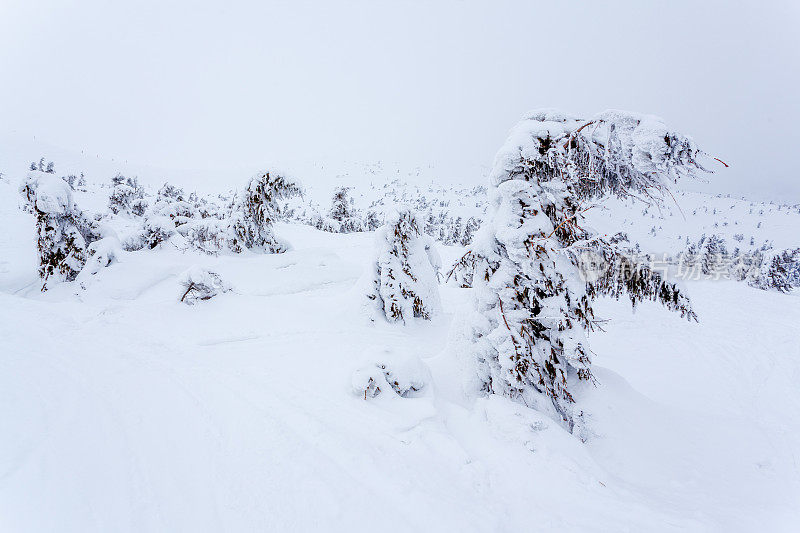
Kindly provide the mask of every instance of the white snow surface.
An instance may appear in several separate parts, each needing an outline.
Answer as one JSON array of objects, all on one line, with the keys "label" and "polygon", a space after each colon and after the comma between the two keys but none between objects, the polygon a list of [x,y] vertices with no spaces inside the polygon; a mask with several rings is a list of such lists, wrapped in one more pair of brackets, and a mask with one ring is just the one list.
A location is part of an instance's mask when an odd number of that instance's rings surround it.
[{"label": "white snow surface", "polygon": [[[111,239],[101,247],[115,260],[88,284],[55,284],[44,294],[36,278],[34,216],[17,208],[21,200],[12,184],[0,183],[0,472],[0,531],[477,531],[796,531],[800,510],[800,295],[764,292],[730,281],[686,282],[701,322],[691,324],[653,305],[641,305],[634,315],[626,302],[600,301],[595,311],[612,321],[590,338],[597,384],[577,391],[578,407],[584,411],[590,436],[585,444],[545,416],[499,397],[479,398],[466,394],[470,365],[454,347],[471,290],[441,285],[442,312],[429,323],[414,322],[405,327],[362,320],[355,311],[362,294],[353,288],[372,255],[374,234],[328,234],[306,226],[279,224],[275,233],[293,244],[288,253],[209,256],[170,247],[125,253]],[[353,389],[353,377],[365,364],[393,361],[408,382],[425,383],[419,393],[404,398],[391,392],[366,400]],[[236,289],[191,306],[178,303],[180,278],[189,268],[213,270]],[[463,254],[462,248],[438,246],[446,266]],[[603,211],[597,219],[614,222],[614,211]],[[681,241],[664,233],[663,247]],[[649,213],[636,226],[650,229]]]}]

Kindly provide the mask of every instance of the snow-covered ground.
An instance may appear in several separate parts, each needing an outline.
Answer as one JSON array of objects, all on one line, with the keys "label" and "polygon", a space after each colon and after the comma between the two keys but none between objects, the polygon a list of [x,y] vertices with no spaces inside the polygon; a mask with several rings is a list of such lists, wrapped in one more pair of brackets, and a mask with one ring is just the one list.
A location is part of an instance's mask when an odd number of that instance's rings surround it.
[{"label": "snow-covered ground", "polygon": [[[612,321],[591,337],[597,386],[587,385],[577,393],[592,436],[584,443],[544,416],[499,397],[472,401],[462,393],[462,354],[452,352],[449,338],[469,302],[470,290],[441,285],[443,313],[430,323],[396,326],[372,324],[359,314],[358,282],[372,253],[372,233],[330,234],[297,224],[279,224],[275,232],[295,247],[285,254],[204,255],[171,247],[122,254],[118,263],[100,271],[81,291],[75,284],[55,284],[43,294],[36,276],[33,216],[20,210],[14,184],[0,184],[0,384],[0,531],[361,531],[796,531],[800,512],[800,293],[763,292],[732,281],[688,282],[688,290],[701,321],[691,324],[651,304],[632,312],[627,302],[601,301],[596,310]],[[431,373],[416,397],[402,398],[390,392],[368,400],[352,388],[352,374],[367,363],[384,358],[421,360]],[[196,265],[216,271],[234,290],[190,307],[179,302],[181,274]],[[446,266],[462,255],[462,247],[439,247]]]}]

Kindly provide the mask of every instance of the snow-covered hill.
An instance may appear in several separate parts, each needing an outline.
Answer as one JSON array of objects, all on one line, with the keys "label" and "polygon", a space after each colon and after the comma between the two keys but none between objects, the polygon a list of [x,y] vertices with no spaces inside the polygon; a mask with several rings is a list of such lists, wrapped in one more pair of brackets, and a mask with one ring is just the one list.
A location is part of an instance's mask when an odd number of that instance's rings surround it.
[{"label": "snow-covered hill", "polygon": [[[451,348],[471,290],[441,285],[443,313],[429,323],[399,327],[370,323],[358,314],[358,284],[372,252],[372,233],[334,234],[296,223],[279,223],[275,232],[294,246],[286,254],[205,254],[166,243],[151,250],[121,251],[117,263],[99,271],[82,289],[75,283],[52,284],[47,292],[39,292],[33,215],[22,210],[16,186],[24,173],[8,173],[0,185],[0,421],[0,530],[17,531],[419,530],[424,531],[793,531],[800,518],[800,331],[800,293],[764,292],[730,280],[686,282],[700,321],[687,322],[653,307],[603,300],[596,310],[611,321],[592,337],[597,385],[579,389],[577,400],[586,417],[590,437],[585,444],[542,415],[499,397],[475,400],[463,394],[465,360]],[[736,242],[797,247],[798,206],[762,204],[685,192],[662,211],[623,201],[587,212],[589,222],[603,232],[624,231],[646,251],[673,252],[705,233],[718,233]],[[376,182],[373,187],[355,182],[354,205],[360,209],[420,199],[464,217],[484,215],[485,193],[473,186],[449,187],[400,180],[385,186]],[[421,362],[426,386],[412,399],[386,393],[368,400],[351,386],[354,372],[379,358]],[[216,271],[233,290],[192,306],[180,304],[182,275],[195,266]],[[75,192],[76,202],[91,215],[106,211],[110,189],[90,182],[88,193]],[[137,221],[124,215],[104,219],[121,234],[134,231]],[[326,206],[329,190],[312,183],[308,201]],[[439,246],[446,266],[464,253],[464,246]]]}]

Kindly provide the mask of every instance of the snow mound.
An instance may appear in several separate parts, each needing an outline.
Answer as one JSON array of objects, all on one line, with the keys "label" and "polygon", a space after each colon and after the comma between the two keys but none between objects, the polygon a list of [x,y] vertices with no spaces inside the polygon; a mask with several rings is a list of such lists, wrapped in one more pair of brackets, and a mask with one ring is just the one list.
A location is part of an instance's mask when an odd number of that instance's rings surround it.
[{"label": "snow mound", "polygon": [[414,355],[395,353],[389,350],[382,350],[367,356],[367,363],[363,365],[354,372],[352,378],[352,387],[354,393],[367,399],[376,397],[383,391],[391,389],[399,396],[404,398],[413,396],[422,390],[430,379],[430,372],[420,358]]},{"label": "snow mound", "polygon": [[216,296],[221,293],[228,292],[232,290],[231,286],[221,278],[221,276],[215,272],[201,268],[197,266],[193,266],[180,276],[181,284],[181,292],[180,301],[188,305],[193,305],[198,302],[208,300]]},{"label": "snow mound", "polygon": [[67,182],[53,174],[36,171],[30,171],[18,190],[29,201],[33,203],[38,211],[48,214],[66,214],[72,212],[74,204],[72,192]]}]

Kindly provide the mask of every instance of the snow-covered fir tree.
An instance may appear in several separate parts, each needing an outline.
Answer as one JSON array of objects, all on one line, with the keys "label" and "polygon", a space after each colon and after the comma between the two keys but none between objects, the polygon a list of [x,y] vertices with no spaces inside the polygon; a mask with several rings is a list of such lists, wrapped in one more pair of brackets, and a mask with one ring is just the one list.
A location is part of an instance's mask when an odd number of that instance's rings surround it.
[{"label": "snow-covered fir tree", "polygon": [[572,431],[582,424],[580,413],[573,412],[573,392],[579,380],[593,381],[587,334],[597,324],[591,304],[598,295],[628,296],[634,304],[642,300],[654,300],[690,319],[695,316],[686,297],[677,288],[634,258],[630,251],[581,227],[582,213],[590,207],[589,201],[612,195],[625,197],[636,194],[657,202],[672,181],[703,169],[697,158],[702,154],[690,138],[668,130],[659,119],[649,116],[610,110],[585,121],[554,110],[539,110],[516,125],[498,153],[490,177],[490,214],[471,249],[477,260],[473,283],[475,302],[471,332],[479,376],[484,393],[499,394],[548,413]]},{"label": "snow-covered fir tree", "polygon": [[258,250],[270,253],[278,253],[288,250],[288,244],[279,240],[274,233],[273,225],[280,217],[280,208],[279,201],[302,193],[300,186],[288,177],[272,172],[262,172],[251,178],[245,189],[237,194],[233,200],[230,211],[230,228],[232,232],[228,244],[234,252],[241,252],[244,248]]},{"label": "snow-covered fir tree", "polygon": [[787,277],[789,284],[793,287],[800,287],[800,248],[796,248],[782,251],[782,259],[786,265]]},{"label": "snow-covered fir tree", "polygon": [[746,281],[751,286],[763,290],[774,290],[780,292],[788,292],[792,290],[793,282],[800,267],[800,249],[793,250],[757,250],[750,261],[750,267],[747,272]]},{"label": "snow-covered fir tree", "polygon": [[458,217],[450,219],[449,226],[447,231],[447,235],[444,242],[449,245],[458,244],[460,243],[462,237],[463,227],[462,219],[459,215]]},{"label": "snow-covered fir tree", "polygon": [[353,205],[353,202],[349,195],[350,187],[338,186],[335,190],[332,199],[329,217],[337,223],[339,232],[346,233],[358,232],[363,230],[362,223],[358,212]]},{"label": "snow-covered fir tree", "polygon": [[724,268],[727,257],[727,250],[724,239],[718,235],[713,234],[701,241],[700,248],[700,259],[699,257],[701,272],[705,275],[719,275],[720,269]]},{"label": "snow-covered fir tree", "polygon": [[29,172],[19,191],[36,217],[37,239],[37,247],[39,258],[39,274],[43,281],[42,291],[46,290],[47,281],[52,278],[64,281],[73,281],[78,275],[87,261],[87,244],[98,238],[91,224],[74,202],[71,189],[67,182],[51,173],[38,171]]},{"label": "snow-covered fir tree", "polygon": [[41,157],[38,162],[32,162],[29,167],[29,171],[36,171],[43,172],[51,174],[55,173],[55,169],[53,161],[46,162],[45,157]]},{"label": "snow-covered fir tree", "polygon": [[364,231],[374,231],[380,227],[383,223],[378,213],[375,209],[370,208],[365,213],[362,225]]},{"label": "snow-covered fir tree", "polygon": [[464,226],[462,234],[461,234],[459,243],[463,246],[468,246],[472,242],[475,232],[479,229],[480,225],[480,221],[474,217],[469,217],[466,222]]},{"label": "snow-covered fir tree", "polygon": [[83,172],[80,172],[82,173],[78,176],[77,180],[74,185],[75,190],[83,192],[87,192],[87,185],[85,177]]},{"label": "snow-covered fir tree", "polygon": [[375,258],[370,267],[370,285],[366,296],[372,309],[390,322],[406,322],[413,318],[429,319],[440,310],[440,298],[438,288],[438,272],[441,267],[441,261],[431,238],[424,234],[420,228],[420,222],[415,212],[409,209],[403,209],[389,217],[388,222],[376,232]]}]

